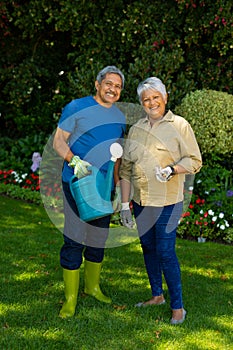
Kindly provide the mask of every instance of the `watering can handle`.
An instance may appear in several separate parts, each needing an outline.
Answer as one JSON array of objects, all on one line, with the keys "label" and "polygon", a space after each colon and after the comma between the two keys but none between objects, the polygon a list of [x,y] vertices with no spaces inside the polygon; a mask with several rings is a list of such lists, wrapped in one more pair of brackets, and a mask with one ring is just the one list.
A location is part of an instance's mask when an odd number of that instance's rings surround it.
[{"label": "watering can handle", "polygon": [[75,178],[78,182],[78,177],[77,179],[76,175],[73,175],[70,180],[69,183],[69,187],[72,194],[73,198],[75,198],[74,193],[72,187],[73,180],[75,180]]}]

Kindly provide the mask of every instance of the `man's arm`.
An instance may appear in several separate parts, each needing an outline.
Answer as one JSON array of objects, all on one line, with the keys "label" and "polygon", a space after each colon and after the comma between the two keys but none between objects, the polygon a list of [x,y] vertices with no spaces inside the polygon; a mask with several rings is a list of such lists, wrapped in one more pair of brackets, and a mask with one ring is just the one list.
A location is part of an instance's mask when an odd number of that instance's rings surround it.
[{"label": "man's arm", "polygon": [[74,155],[70,149],[67,143],[68,140],[70,136],[70,133],[63,130],[58,127],[54,136],[53,145],[53,147],[58,154],[60,156],[69,163]]}]

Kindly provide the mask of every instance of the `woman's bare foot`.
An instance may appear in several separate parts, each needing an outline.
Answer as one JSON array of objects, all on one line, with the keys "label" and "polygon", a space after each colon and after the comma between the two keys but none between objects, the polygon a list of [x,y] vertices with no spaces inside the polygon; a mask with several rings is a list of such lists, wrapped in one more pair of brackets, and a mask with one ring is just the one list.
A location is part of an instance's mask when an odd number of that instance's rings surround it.
[{"label": "woman's bare foot", "polygon": [[180,324],[184,322],[186,314],[186,311],[182,308],[180,309],[172,310],[172,315],[171,324],[175,325],[176,324]]},{"label": "woman's bare foot", "polygon": [[160,305],[165,303],[165,300],[163,295],[159,295],[161,296],[154,296],[149,300],[145,302],[141,302],[135,305],[137,307],[147,306],[154,305]]}]

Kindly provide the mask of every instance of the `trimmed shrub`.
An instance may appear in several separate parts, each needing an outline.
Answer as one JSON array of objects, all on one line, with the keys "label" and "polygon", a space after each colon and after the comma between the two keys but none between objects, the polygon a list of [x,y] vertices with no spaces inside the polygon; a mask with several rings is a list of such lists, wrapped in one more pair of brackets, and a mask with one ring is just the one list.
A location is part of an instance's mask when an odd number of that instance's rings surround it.
[{"label": "trimmed shrub", "polygon": [[192,126],[194,131],[203,156],[208,163],[212,161],[221,161],[221,156],[230,157],[233,153],[233,96],[225,92],[221,92],[213,90],[207,90],[197,90],[187,95],[182,101],[180,105],[175,108],[175,113],[179,114],[189,121]]}]

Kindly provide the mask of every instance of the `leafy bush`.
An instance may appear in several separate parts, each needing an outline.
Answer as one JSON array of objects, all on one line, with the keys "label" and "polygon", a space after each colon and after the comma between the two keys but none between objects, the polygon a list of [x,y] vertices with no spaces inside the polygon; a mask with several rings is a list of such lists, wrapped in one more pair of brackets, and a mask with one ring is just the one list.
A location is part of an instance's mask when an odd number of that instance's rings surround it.
[{"label": "leafy bush", "polygon": [[188,209],[183,215],[178,228],[178,235],[184,237],[197,237],[201,235],[211,240],[217,240],[229,242],[233,242],[232,223],[233,225],[233,191],[232,176],[233,134],[233,95],[222,92],[211,90],[197,90],[185,96],[180,105],[175,108],[175,113],[179,114],[189,121],[192,126],[202,153],[204,166],[199,173],[195,175],[194,189],[191,202]]},{"label": "leafy bush", "polygon": [[221,161],[225,158],[232,158],[233,152],[233,95],[227,94],[226,92],[222,92],[210,90],[197,90],[189,94],[183,99],[181,104],[175,108],[175,113],[179,114],[189,121],[192,126],[194,131],[203,156],[206,163],[211,164]]},{"label": "leafy bush", "polygon": [[196,239],[197,237],[202,236],[210,240],[233,242],[233,234],[232,230],[233,222],[233,195],[232,170],[227,170],[219,166],[215,168],[204,166],[201,170],[195,177],[193,192],[190,204],[187,210],[183,214],[178,227],[178,236],[186,238],[192,237]]},{"label": "leafy bush", "polygon": [[28,188],[26,189],[10,183],[6,184],[0,183],[0,194],[3,194],[12,197],[12,198],[24,200],[30,202],[41,205],[42,203],[40,192],[36,191],[32,191],[32,190]]},{"label": "leafy bush", "polygon": [[32,164],[32,156],[34,152],[38,152],[42,154],[44,146],[48,138],[42,133],[31,135],[16,140],[8,137],[0,137],[0,169],[14,169],[14,171],[21,173],[26,173],[30,172],[30,168]]}]

